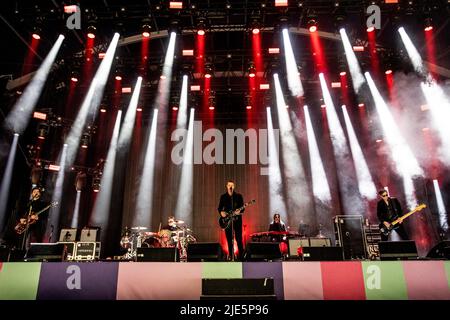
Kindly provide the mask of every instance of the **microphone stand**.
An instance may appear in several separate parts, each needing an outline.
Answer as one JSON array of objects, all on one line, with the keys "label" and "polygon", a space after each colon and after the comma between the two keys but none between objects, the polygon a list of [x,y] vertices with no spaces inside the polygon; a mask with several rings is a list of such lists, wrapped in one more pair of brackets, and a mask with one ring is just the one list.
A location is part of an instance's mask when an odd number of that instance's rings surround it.
[{"label": "microphone stand", "polygon": [[234,193],[234,189],[231,195],[231,206],[232,210],[231,221],[231,233],[232,231],[231,237],[232,235],[231,242],[232,246],[231,261],[235,262],[234,247],[234,201],[233,197]]},{"label": "microphone stand", "polygon": [[27,249],[25,248],[26,244],[26,240],[28,236],[29,226],[30,217],[32,212],[32,202],[30,202],[28,216],[27,214],[26,221],[26,226],[24,234],[22,241],[22,245],[21,249],[23,250]]}]

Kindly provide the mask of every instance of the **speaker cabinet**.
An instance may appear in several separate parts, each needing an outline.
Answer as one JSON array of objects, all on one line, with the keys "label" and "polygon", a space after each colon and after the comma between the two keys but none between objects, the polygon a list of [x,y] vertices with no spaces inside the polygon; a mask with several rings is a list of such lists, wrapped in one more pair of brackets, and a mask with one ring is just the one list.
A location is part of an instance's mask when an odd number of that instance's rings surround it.
[{"label": "speaker cabinet", "polygon": [[343,261],[343,252],[342,247],[303,247],[303,260],[306,261]]},{"label": "speaker cabinet", "polygon": [[438,259],[450,259],[449,253],[450,249],[450,240],[445,240],[447,241],[442,241],[436,245],[431,249],[427,255],[427,258]]},{"label": "speaker cabinet", "polygon": [[190,262],[213,261],[219,261],[223,260],[223,253],[221,245],[215,242],[213,243],[189,243],[187,247],[187,261]]},{"label": "speaker cabinet", "polygon": [[26,254],[24,261],[34,261],[53,262],[64,261],[64,255],[65,245],[58,243],[31,243],[29,248]]},{"label": "speaker cabinet", "polygon": [[411,240],[406,240],[404,241],[381,241],[378,243],[380,255],[380,260],[398,260],[417,259],[418,255],[416,246],[415,241]]},{"label": "speaker cabinet", "polygon": [[303,247],[309,247],[309,238],[301,238],[299,239],[290,239],[288,240],[289,252],[289,256],[292,257],[298,257],[298,253],[297,251],[299,247],[305,248]]},{"label": "speaker cabinet", "polygon": [[0,262],[8,262],[9,260],[10,249],[6,246],[1,245],[0,248]]},{"label": "speaker cabinet", "polygon": [[137,248],[136,257],[136,262],[175,262],[179,261],[179,257],[177,248]]},{"label": "speaker cabinet", "polygon": [[282,255],[278,241],[274,243],[272,242],[251,242],[247,244],[247,253],[246,257],[248,261],[263,261],[280,260],[282,257]]},{"label": "speaker cabinet", "polygon": [[288,240],[289,252],[289,257],[298,257],[298,253],[297,251],[299,247],[330,247],[331,245],[331,239],[329,238],[323,238],[311,237],[309,238],[298,238],[290,239]]},{"label": "speaker cabinet", "polygon": [[66,229],[61,229],[59,238],[59,242],[75,242],[77,237],[77,229],[75,228],[70,228]]},{"label": "speaker cabinet", "polygon": [[343,251],[344,259],[365,259],[367,256],[367,248],[365,232],[363,221],[363,217],[360,215],[340,215],[333,218],[334,222],[335,233],[336,239],[336,245],[342,247]]},{"label": "speaker cabinet", "polygon": [[81,230],[80,238],[80,242],[99,242],[100,240],[100,228],[85,228]]},{"label": "speaker cabinet", "polygon": [[235,300],[248,299],[276,299],[274,288],[274,282],[273,278],[263,278],[261,279],[202,279],[202,294],[200,299],[204,300],[209,299],[231,299]]}]

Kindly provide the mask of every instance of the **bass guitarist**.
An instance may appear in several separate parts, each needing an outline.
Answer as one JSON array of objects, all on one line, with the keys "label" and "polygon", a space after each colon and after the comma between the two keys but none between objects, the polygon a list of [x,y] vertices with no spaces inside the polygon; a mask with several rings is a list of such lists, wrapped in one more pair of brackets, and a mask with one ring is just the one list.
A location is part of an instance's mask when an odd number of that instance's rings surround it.
[{"label": "bass guitarist", "polygon": [[[389,197],[386,190],[383,189],[378,192],[378,194],[381,198],[377,205],[377,215],[379,220],[386,228],[390,227],[392,222],[398,218],[402,216],[403,212],[400,203],[397,198]],[[409,240],[408,235],[401,221],[400,221],[398,226],[395,230],[402,240]],[[388,235],[381,233],[381,241],[388,241]]]},{"label": "bass guitarist", "polygon": [[[224,229],[226,235],[229,253],[229,260],[234,261],[233,238],[235,238],[237,242],[238,250],[238,260],[242,262],[243,254],[242,227],[242,213],[246,210],[242,207],[244,206],[244,202],[243,198],[241,194],[235,192],[235,184],[233,180],[228,180],[226,186],[227,192],[221,195],[218,207],[218,212],[222,218],[226,218],[231,211],[233,213],[233,217],[231,218],[231,222],[228,227]],[[240,210],[236,208],[241,208]]]}]

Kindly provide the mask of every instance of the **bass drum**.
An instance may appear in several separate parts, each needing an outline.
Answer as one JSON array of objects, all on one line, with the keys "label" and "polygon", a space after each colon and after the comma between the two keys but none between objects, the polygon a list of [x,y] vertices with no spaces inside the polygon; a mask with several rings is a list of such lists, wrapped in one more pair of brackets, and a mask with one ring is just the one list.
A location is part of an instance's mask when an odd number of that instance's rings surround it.
[{"label": "bass drum", "polygon": [[149,237],[142,242],[141,247],[152,248],[157,248],[161,247],[161,245],[160,240],[156,237]]}]

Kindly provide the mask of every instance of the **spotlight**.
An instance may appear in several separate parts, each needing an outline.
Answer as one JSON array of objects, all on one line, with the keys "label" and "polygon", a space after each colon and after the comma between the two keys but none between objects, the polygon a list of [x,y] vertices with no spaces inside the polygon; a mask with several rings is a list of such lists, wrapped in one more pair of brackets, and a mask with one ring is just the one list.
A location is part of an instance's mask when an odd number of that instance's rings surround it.
[{"label": "spotlight", "polygon": [[151,29],[150,25],[146,23],[142,27],[142,36],[145,38],[149,38],[150,36]]},{"label": "spotlight", "polygon": [[310,19],[307,24],[309,32],[311,32],[312,33],[317,31],[317,21],[314,19]]},{"label": "spotlight", "polygon": [[49,126],[45,123],[40,123],[38,126],[37,132],[38,134],[38,139],[44,140],[47,136],[49,131]]},{"label": "spotlight", "polygon": [[340,76],[345,76],[346,74],[345,70],[344,72],[343,70],[341,73],[340,71]]},{"label": "spotlight", "polygon": [[85,172],[79,171],[77,174],[76,178],[75,187],[77,191],[82,191],[84,188],[86,184],[86,178],[87,176]]},{"label": "spotlight", "polygon": [[392,74],[392,70],[390,69],[389,69],[385,71],[386,76],[387,75]]},{"label": "spotlight", "polygon": [[212,67],[210,65],[206,65],[208,66],[205,66],[205,73],[204,77],[207,78],[211,78],[213,73],[212,71]]},{"label": "spotlight", "polygon": [[94,192],[98,193],[100,191],[101,181],[101,176],[98,174],[96,174],[93,179],[92,185],[93,189]]},{"label": "spotlight", "polygon": [[197,26],[197,34],[200,36],[204,36],[205,34],[205,22],[204,18],[200,18],[202,19],[199,19]]},{"label": "spotlight", "polygon": [[249,76],[250,78],[254,78],[256,75],[256,70],[253,64],[254,63],[250,63],[248,71],[249,72]]},{"label": "spotlight", "polygon": [[89,27],[88,25],[87,32],[87,37],[91,39],[95,39],[96,35],[96,27],[92,25],[90,25]]},{"label": "spotlight", "polygon": [[173,106],[172,109],[173,111],[177,111],[178,109],[178,107],[177,106]]},{"label": "spotlight", "polygon": [[371,26],[372,27],[369,27],[366,29],[368,33],[373,32],[375,31],[375,27]]},{"label": "spotlight", "polygon": [[120,81],[122,80],[122,74],[119,69],[116,69],[115,74],[115,80]]},{"label": "spotlight", "polygon": [[432,22],[431,18],[426,18],[424,22],[424,31],[428,32],[429,31],[433,30]]},{"label": "spotlight", "polygon": [[88,133],[84,133],[81,138],[81,148],[87,149],[89,145],[90,141],[90,135]]},{"label": "spotlight", "polygon": [[78,82],[79,78],[78,80],[78,76],[77,72],[73,71],[71,74],[71,78],[70,78],[72,82]]},{"label": "spotlight", "polygon": [[36,40],[40,40],[40,34],[36,31],[35,31],[32,33],[32,37]]}]

